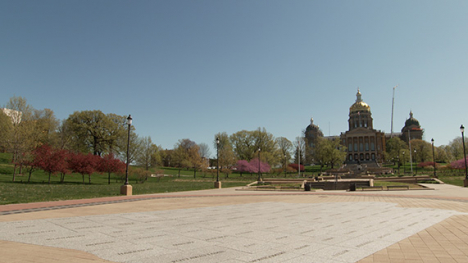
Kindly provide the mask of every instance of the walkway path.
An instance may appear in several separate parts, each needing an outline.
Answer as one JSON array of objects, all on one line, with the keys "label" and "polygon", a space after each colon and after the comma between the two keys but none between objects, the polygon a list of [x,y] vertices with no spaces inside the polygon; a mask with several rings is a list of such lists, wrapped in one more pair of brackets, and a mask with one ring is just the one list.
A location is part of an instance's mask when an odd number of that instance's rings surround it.
[{"label": "walkway path", "polygon": [[0,206],[0,248],[2,255],[0,262],[227,262],[468,262],[468,189],[444,184],[430,186],[435,190],[401,191],[377,191],[351,192],[337,191],[315,192],[284,192],[238,191],[234,188],[126,197],[118,197]]}]

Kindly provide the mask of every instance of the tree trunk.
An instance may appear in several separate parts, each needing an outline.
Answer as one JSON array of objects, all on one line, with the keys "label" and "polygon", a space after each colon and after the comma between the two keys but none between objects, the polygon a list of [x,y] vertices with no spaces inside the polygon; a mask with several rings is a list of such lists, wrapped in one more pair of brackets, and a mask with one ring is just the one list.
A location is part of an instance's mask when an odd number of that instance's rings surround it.
[{"label": "tree trunk", "polygon": [[16,164],[14,165],[13,176],[13,182],[15,182],[16,170]]},{"label": "tree trunk", "polygon": [[108,183],[110,186],[110,177],[111,173],[109,171],[108,176]]},{"label": "tree trunk", "polygon": [[51,180],[51,172],[49,172],[48,184],[50,184]]},{"label": "tree trunk", "polygon": [[59,182],[64,183],[65,173],[61,173],[61,181]]},{"label": "tree trunk", "polygon": [[32,168],[29,172],[29,175],[27,183],[31,183],[30,182],[31,177],[33,170]]}]

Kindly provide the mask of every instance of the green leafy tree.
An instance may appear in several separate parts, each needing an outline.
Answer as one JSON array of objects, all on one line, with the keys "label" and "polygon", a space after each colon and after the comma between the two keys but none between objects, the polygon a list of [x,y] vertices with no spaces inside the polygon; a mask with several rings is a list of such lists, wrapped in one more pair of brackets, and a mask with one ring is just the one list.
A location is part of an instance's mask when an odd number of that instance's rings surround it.
[{"label": "green leafy tree", "polygon": [[[460,137],[458,137],[449,142],[449,143],[446,148],[447,155],[450,157],[450,161],[458,160],[464,158],[463,155],[463,145],[462,138]],[[465,141],[465,147],[467,147],[467,141]]]},{"label": "green leafy tree", "polygon": [[12,163],[14,164],[13,181],[15,181],[16,173],[18,165],[23,163],[22,158],[26,156],[36,148],[38,144],[35,138],[35,123],[33,119],[33,108],[29,105],[27,103],[26,99],[22,97],[12,97],[7,104],[6,107],[9,111],[9,116],[12,124],[10,132],[5,139],[7,151],[12,152]]},{"label": "green leafy tree", "polygon": [[401,165],[401,161],[398,161],[402,158],[401,156],[402,150],[407,150],[408,148],[407,144],[399,138],[397,137],[393,137],[386,142],[386,146],[387,158],[395,163],[398,162],[399,165]]},{"label": "green leafy tree", "polygon": [[278,137],[276,140],[279,149],[281,162],[282,170],[283,170],[285,174],[288,166],[289,161],[291,158],[291,153],[293,149],[293,145],[291,141],[284,137]]},{"label": "green leafy tree", "polygon": [[321,167],[321,172],[325,165],[330,165],[332,169],[336,164],[342,164],[346,157],[346,147],[342,146],[339,139],[334,139],[330,140],[325,138],[318,138],[316,146],[314,159],[320,163]]},{"label": "green leafy tree", "polygon": [[232,134],[229,138],[230,142],[237,159],[241,160],[245,160],[249,161],[255,158],[255,154],[258,149],[258,145],[256,145],[256,141],[254,135],[252,131],[243,130]]},{"label": "green leafy tree", "polygon": [[83,152],[91,152],[95,155],[101,155],[105,153],[113,153],[123,149],[124,146],[120,143],[122,138],[125,137],[127,130],[126,117],[113,114],[109,114],[107,115],[98,110],[88,111],[75,112],[68,117],[67,124],[73,135],[72,137],[75,141],[73,145],[76,150]]},{"label": "green leafy tree", "polygon": [[146,169],[144,170],[149,170],[149,168],[156,166],[158,162],[158,158],[154,158],[158,155],[159,147],[152,143],[151,137],[147,136],[149,137],[143,137],[141,140],[141,151],[139,155],[137,156],[136,163],[141,166],[142,166]]},{"label": "green leafy tree", "polygon": [[432,147],[431,143],[418,139],[414,139],[410,141],[411,145],[412,155],[414,162],[418,163],[421,162],[432,161]]},{"label": "green leafy tree", "polygon": [[268,163],[272,167],[276,166],[281,163],[281,153],[279,149],[275,138],[272,134],[267,132],[265,128],[259,128],[252,132],[255,140],[255,144],[257,149],[261,149],[261,160]]},{"label": "green leafy tree", "polygon": [[[215,150],[217,146],[218,147],[218,151],[219,163],[220,170],[226,174],[226,178],[228,176],[232,167],[236,164],[237,160],[229,139],[229,137],[226,132],[221,132],[223,133],[219,133],[215,134],[214,144]],[[219,140],[219,145],[217,145],[216,140],[217,137]]]}]

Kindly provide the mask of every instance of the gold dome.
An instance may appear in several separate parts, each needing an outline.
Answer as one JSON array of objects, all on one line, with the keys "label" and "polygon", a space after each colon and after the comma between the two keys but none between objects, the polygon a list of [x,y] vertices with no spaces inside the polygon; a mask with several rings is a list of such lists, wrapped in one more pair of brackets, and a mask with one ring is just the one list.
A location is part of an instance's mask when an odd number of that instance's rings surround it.
[{"label": "gold dome", "polygon": [[350,113],[361,112],[365,112],[363,111],[370,112],[370,106],[366,103],[362,101],[361,94],[358,87],[358,91],[356,95],[357,96],[356,101],[350,108]]}]

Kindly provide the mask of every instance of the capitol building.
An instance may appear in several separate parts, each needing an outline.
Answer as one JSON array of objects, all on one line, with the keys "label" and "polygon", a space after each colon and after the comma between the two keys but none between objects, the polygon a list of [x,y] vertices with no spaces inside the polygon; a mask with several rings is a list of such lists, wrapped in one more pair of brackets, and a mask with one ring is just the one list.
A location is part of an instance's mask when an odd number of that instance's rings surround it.
[{"label": "capitol building", "polygon": [[318,138],[322,137],[329,139],[339,138],[342,145],[346,146],[347,155],[345,163],[350,164],[377,163],[382,163],[385,150],[386,150],[386,141],[392,137],[398,137],[406,143],[413,139],[422,139],[423,131],[418,121],[413,117],[413,113],[410,111],[410,118],[406,120],[405,124],[400,133],[386,134],[382,131],[374,128],[372,115],[370,106],[362,100],[362,95],[358,88],[355,101],[349,108],[348,130],[342,133],[338,136],[323,136],[322,132],[318,126],[314,124],[312,118],[310,125],[305,129],[306,148],[306,152],[310,152],[314,148]]}]

